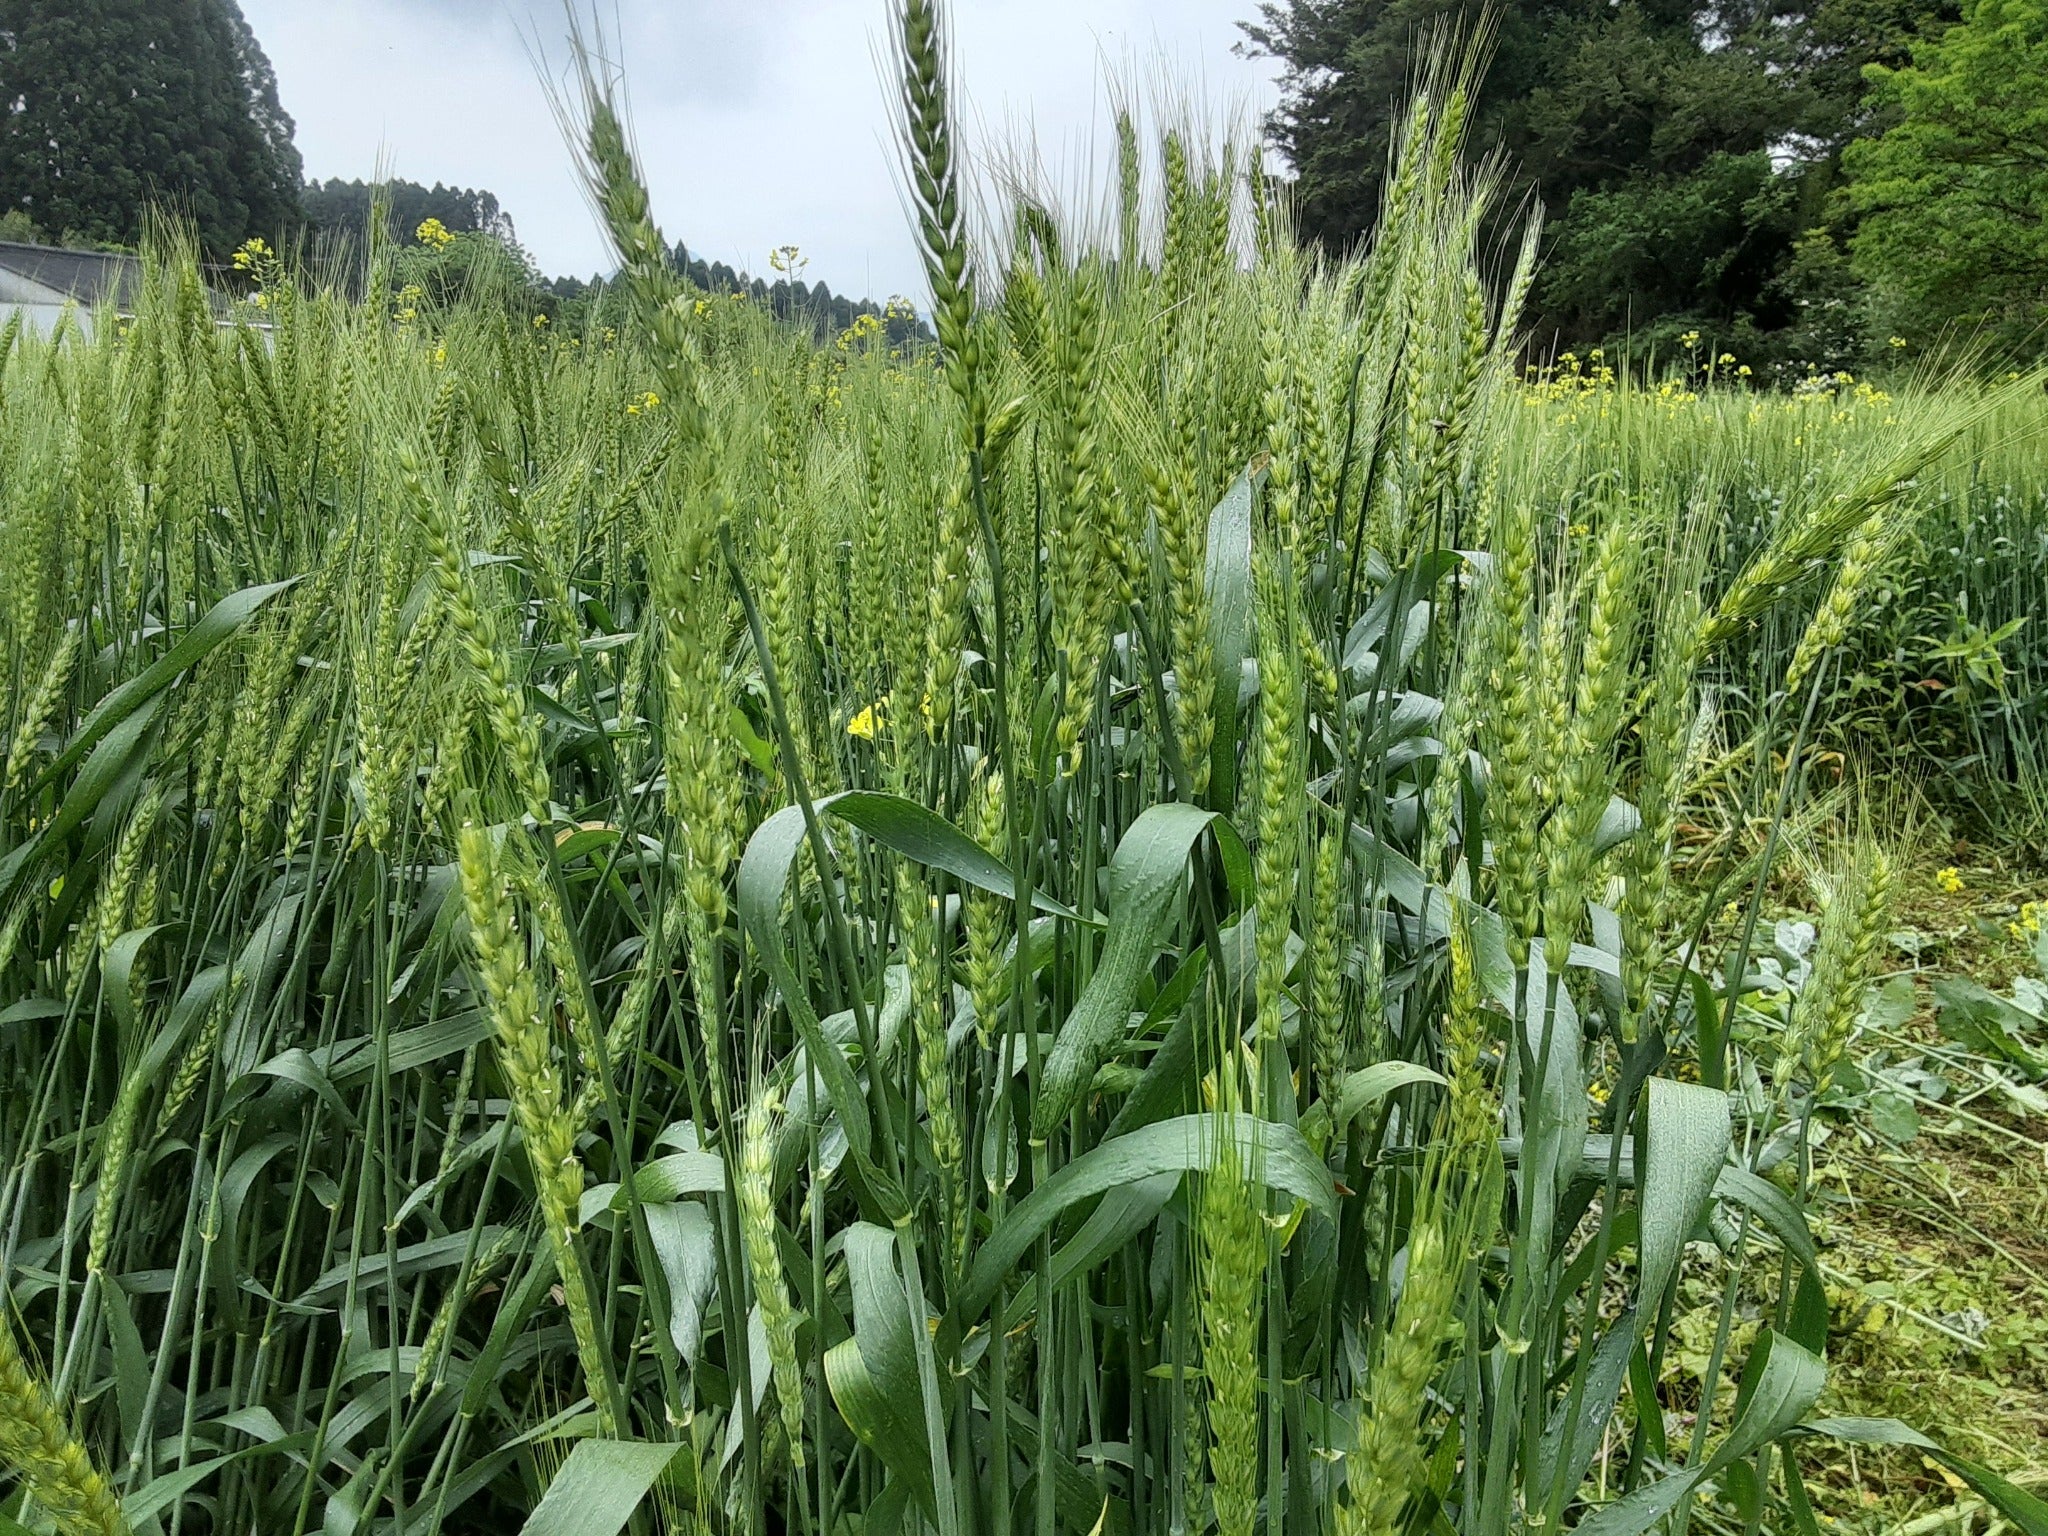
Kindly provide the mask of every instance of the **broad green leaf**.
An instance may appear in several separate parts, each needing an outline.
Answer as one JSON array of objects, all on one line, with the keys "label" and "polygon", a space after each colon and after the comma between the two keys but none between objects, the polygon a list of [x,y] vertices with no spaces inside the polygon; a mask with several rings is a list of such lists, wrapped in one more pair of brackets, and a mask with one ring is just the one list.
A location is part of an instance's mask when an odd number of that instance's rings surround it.
[{"label": "broad green leaf", "polygon": [[[454,1267],[462,1262],[471,1242],[468,1232],[459,1232],[404,1245],[391,1254],[388,1262],[359,1266],[345,1260],[322,1272],[298,1299],[303,1303],[310,1303],[342,1293],[352,1282],[359,1291],[385,1285],[395,1271],[399,1279],[421,1272]],[[480,1240],[486,1248],[503,1234],[504,1228],[493,1223],[481,1229]]]},{"label": "broad green leaf", "polygon": [[132,1441],[144,1419],[151,1365],[120,1276],[104,1275],[101,1294],[113,1354],[115,1397],[124,1440]]},{"label": "broad green leaf", "polygon": [[[719,1155],[698,1151],[667,1154],[642,1164],[634,1173],[633,1193],[642,1204],[666,1203],[693,1194],[722,1192],[726,1188],[725,1166]],[[579,1219],[586,1224],[603,1210],[624,1211],[630,1206],[623,1184],[605,1183],[588,1187],[581,1197]]]},{"label": "broad green leaf", "polygon": [[1409,691],[1396,696],[1390,709],[1384,709],[1384,697],[1371,690],[1354,696],[1345,707],[1347,715],[1364,716],[1378,708],[1383,710],[1370,736],[1359,746],[1360,755],[1369,759],[1383,754],[1399,743],[1423,734],[1442,717],[1443,701],[1419,691]]},{"label": "broad green leaf", "polygon": [[[303,893],[292,891],[282,893],[263,915],[241,947],[232,970],[241,977],[241,992],[231,1011],[230,1021],[247,1019],[259,998],[266,998],[280,970],[303,903]],[[183,1042],[184,1032],[195,1025],[220,987],[228,983],[230,972],[221,970],[202,999],[197,980],[174,1008],[170,1026],[150,1044],[150,1070],[162,1070]],[[222,1069],[232,1078],[254,1068],[259,1042],[254,1031],[224,1032],[221,1053]]]},{"label": "broad green leaf", "polygon": [[1406,912],[1417,916],[1432,915],[1447,924],[1449,905],[1442,892],[1430,884],[1420,867],[1400,851],[1374,835],[1370,829],[1355,823],[1349,829],[1348,839],[1356,865],[1369,887],[1380,891]]},{"label": "broad green leaf", "polygon": [[1401,1061],[1383,1061],[1350,1073],[1341,1086],[1331,1128],[1331,1136],[1341,1136],[1352,1120],[1368,1107],[1401,1088],[1424,1083],[1442,1085],[1446,1081],[1441,1075],[1416,1063]]},{"label": "broad green leaf", "polygon": [[98,739],[121,724],[179,676],[246,624],[270,599],[293,586],[301,578],[293,577],[284,581],[245,588],[223,597],[164,654],[148,667],[104,696],[83,720],[58,758],[45,770],[40,782],[47,784],[69,769]]},{"label": "broad green leaf", "polygon": [[1196,1074],[1195,1011],[1188,1006],[1207,971],[1207,949],[1201,946],[1187,955],[1148,1010],[1141,1032],[1149,1034],[1162,1019],[1172,1021],[1136,1085],[1127,1096],[1103,1139],[1108,1140],[1167,1117],[1183,1107]]},{"label": "broad green leaf", "polygon": [[144,928],[129,930],[119,935],[108,948],[102,962],[103,992],[121,1027],[123,1039],[132,1042],[136,1039],[135,989],[132,984],[134,969],[144,945],[171,925],[156,924]]},{"label": "broad green leaf", "polygon": [[603,1440],[579,1441],[520,1530],[522,1536],[618,1536],[648,1494],[688,1447],[679,1443],[656,1444]]},{"label": "broad green leaf", "polygon": [[710,1299],[716,1279],[715,1235],[709,1212],[700,1201],[680,1200],[671,1202],[643,1204],[641,1210],[657,1260],[669,1285],[671,1338],[684,1365],[693,1366],[702,1338],[704,1310]]},{"label": "broad green leaf", "polygon": [[[778,1188],[792,1175],[798,1161],[806,1155],[813,1130],[829,1122],[832,1105],[820,1075],[809,1071],[809,1050],[801,1044],[776,1067],[775,1080],[785,1095],[785,1114],[780,1118],[777,1145]],[[885,1069],[894,1060],[912,1000],[906,966],[891,965],[884,971],[881,1003],[875,1012],[877,1053]],[[819,1025],[829,1049],[842,1055],[857,1033],[851,1009],[824,1018]],[[830,1133],[821,1138],[821,1156],[833,1146]],[[830,1152],[830,1165],[836,1167],[840,1158],[836,1150]]]},{"label": "broad green leaf", "polygon": [[790,964],[781,931],[780,910],[790,872],[807,835],[801,806],[789,806],[775,812],[757,828],[742,857],[736,881],[737,906],[742,921],[787,1008],[845,1132],[854,1157],[865,1166],[869,1161],[872,1130],[862,1090],[843,1054],[825,1040],[816,1015]]},{"label": "broad green leaf", "polygon": [[[1077,1536],[1127,1536],[1133,1526],[1128,1503],[1112,1495],[1106,1499],[1096,1478],[1074,1461],[1056,1454],[1052,1459],[1055,1512],[1060,1525]],[[1039,1443],[1037,1425],[1020,1404],[1009,1403],[1010,1442],[1014,1451],[1026,1462],[1035,1464]],[[988,1449],[986,1440],[976,1442],[985,1456]],[[985,1423],[977,1423],[977,1429],[985,1429]]]},{"label": "broad green leaf", "polygon": [[[1015,878],[1007,866],[937,814],[903,797],[868,791],[847,791],[815,802],[818,811],[850,824],[878,842],[916,862],[946,872],[972,886],[1013,901],[1017,898]],[[1079,916],[1070,908],[1041,893],[1034,893],[1034,908],[1073,920]]]},{"label": "broad green leaf", "polygon": [[1618,796],[1612,796],[1597,826],[1594,843],[1596,853],[1604,853],[1635,835],[1641,825],[1641,814],[1634,805]]},{"label": "broad green leaf", "polygon": [[1713,1191],[1718,1176],[1725,1164],[1732,1132],[1726,1093],[1699,1085],[1652,1077],[1647,1081],[1644,1113],[1645,1137],[1637,1143],[1640,1222],[1640,1280],[1637,1305],[1646,1313],[1654,1311],[1675,1272],[1680,1254]]},{"label": "broad green leaf", "polygon": [[68,1010],[63,1000],[45,997],[28,997],[20,1000],[0,1011],[0,1028],[42,1020],[63,1018]]},{"label": "broad green leaf", "polygon": [[1061,1168],[1022,1200],[978,1249],[968,1277],[959,1294],[956,1319],[964,1325],[980,1316],[998,1284],[1050,1223],[1079,1202],[1156,1175],[1204,1170],[1212,1165],[1226,1135],[1234,1139],[1254,1180],[1305,1202],[1334,1219],[1338,1203],[1329,1172],[1295,1128],[1243,1114],[1229,1116],[1194,1114],[1152,1124],[1101,1144]]},{"label": "broad green leaf", "polygon": [[1403,651],[1408,654],[1419,644],[1425,627],[1414,620],[1413,609],[1417,599],[1431,593],[1444,575],[1471,557],[1458,550],[1436,547],[1421,551],[1398,574],[1381,567],[1377,573],[1381,583],[1370,604],[1345,634],[1342,664],[1347,671],[1373,663],[1376,674],[1377,649],[1390,632],[1397,609],[1403,614]]},{"label": "broad green leaf", "polygon": [[344,1128],[354,1134],[360,1131],[360,1123],[333,1083],[304,1049],[293,1047],[254,1068],[231,1084],[227,1095],[230,1107],[245,1102],[259,1093],[263,1086],[254,1079],[266,1077],[275,1078],[309,1090],[319,1097]]},{"label": "broad green leaf", "polygon": [[1688,1499],[1701,1483],[1791,1431],[1816,1400],[1824,1381],[1825,1369],[1820,1359],[1779,1334],[1765,1333],[1744,1374],[1748,1395],[1726,1439],[1700,1463],[1640,1488],[1624,1498],[1597,1510],[1574,1529],[1581,1536],[1641,1536]]},{"label": "broad green leaf", "polygon": [[1523,1146],[1516,1170],[1523,1197],[1532,1203],[1528,1240],[1533,1254],[1549,1254],[1559,1202],[1581,1166],[1588,1128],[1588,1102],[1584,1079],[1582,1025],[1564,978],[1547,970],[1545,945],[1531,946],[1522,999],[1522,1100]]},{"label": "broad green leaf", "polygon": [[50,823],[0,863],[0,911],[10,906],[42,850],[62,844],[135,765],[150,733],[159,700],[150,697],[129,713],[101,739],[70,786]]},{"label": "broad green leaf", "polygon": [[1745,1206],[1806,1268],[1817,1268],[1817,1251],[1802,1210],[1782,1189],[1748,1170],[1732,1164],[1725,1164],[1717,1173],[1713,1190],[1715,1199]]},{"label": "broad green leaf", "polygon": [[1101,1063],[1123,1036],[1139,986],[1165,938],[1186,881],[1189,856],[1202,832],[1214,826],[1220,843],[1238,841],[1221,815],[1185,804],[1169,803],[1149,807],[1125,833],[1110,861],[1107,878],[1109,921],[1107,937],[1095,970],[1058,1033],[1044,1069],[1032,1118],[1034,1135],[1047,1137],[1078,1103]]},{"label": "broad green leaf", "polygon": [[2048,1074],[2048,1044],[2038,1039],[2043,1027],[2041,1019],[1966,977],[1942,977],[1932,983],[1938,1003],[1937,1020],[1942,1034],[1981,1054],[2008,1060],[2032,1074]]},{"label": "broad green leaf", "polygon": [[1795,1281],[1794,1298],[1786,1331],[1793,1340],[1816,1354],[1825,1355],[1829,1335],[1830,1311],[1825,1285],[1815,1268],[1802,1266]]},{"label": "broad green leaf", "polygon": [[[1121,1249],[1154,1222],[1179,1185],[1183,1174],[1170,1170],[1109,1189],[1081,1227],[1053,1256],[1052,1284],[1055,1291]],[[1004,1326],[1013,1328],[1020,1325],[1037,1306],[1037,1275],[1022,1284],[1006,1308]]]},{"label": "broad green leaf", "polygon": [[2048,1536],[2048,1504],[1978,1463],[1947,1450],[1932,1439],[1897,1420],[1843,1417],[1817,1420],[1798,1426],[1800,1432],[1858,1444],[1905,1447],[1916,1450],[1951,1470],[2027,1536]]},{"label": "broad green leaf", "polygon": [[244,1203],[265,1167],[286,1151],[300,1145],[297,1137],[280,1131],[243,1150],[231,1165],[221,1183],[216,1202],[220,1231],[237,1232]]},{"label": "broad green leaf", "polygon": [[894,1236],[876,1225],[856,1222],[845,1234],[845,1263],[854,1306],[854,1334],[826,1351],[826,1379],[843,1419],[865,1447],[877,1455],[930,1519],[937,1519],[937,1502],[920,1376],[905,1286],[894,1262]]},{"label": "broad green leaf", "polygon": [[505,1358],[513,1342],[539,1304],[557,1275],[551,1246],[540,1243],[532,1256],[530,1265],[517,1288],[502,1296],[484,1347],[474,1363],[463,1395],[462,1414],[472,1419],[484,1410],[496,1389]]},{"label": "broad green leaf", "polygon": [[1579,1488],[1597,1452],[1627,1374],[1640,1329],[1639,1315],[1631,1308],[1614,1320],[1593,1350],[1584,1381],[1576,1396],[1569,1394],[1558,1403],[1535,1450],[1531,1488],[1534,1498],[1547,1501],[1555,1492],[1567,1499]]},{"label": "broad green leaf", "polygon": [[[389,1073],[395,1076],[459,1053],[490,1038],[494,1026],[486,1012],[479,1008],[453,1012],[428,1023],[392,1033],[386,1042],[385,1055]],[[316,1048],[308,1054],[325,1068],[334,1084],[346,1085],[374,1072],[379,1064],[375,1040],[367,1037],[358,1037],[327,1047]]]},{"label": "broad green leaf", "polygon": [[[273,1439],[163,1474],[122,1499],[123,1514],[131,1526],[142,1526],[160,1513],[174,1507],[177,1501],[227,1467],[270,1454],[293,1454],[310,1448],[314,1437],[310,1430],[286,1437]],[[5,1525],[0,1525],[0,1536],[8,1536]]]}]

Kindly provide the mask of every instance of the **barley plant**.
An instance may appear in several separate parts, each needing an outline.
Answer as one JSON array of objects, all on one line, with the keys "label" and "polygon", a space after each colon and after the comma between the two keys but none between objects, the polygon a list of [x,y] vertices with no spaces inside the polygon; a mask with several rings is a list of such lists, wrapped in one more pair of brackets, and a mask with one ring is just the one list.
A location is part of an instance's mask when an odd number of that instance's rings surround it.
[{"label": "barley plant", "polygon": [[[1764,396],[1712,379],[1674,393],[1573,363],[1528,377],[1516,317],[1537,245],[1461,142],[1474,68],[1451,39],[1419,82],[1374,240],[1343,258],[1299,252],[1255,138],[1123,118],[1111,210],[1062,208],[970,164],[935,0],[896,3],[897,119],[939,345],[815,344],[671,271],[606,61],[583,51],[563,110],[620,267],[604,325],[565,337],[481,303],[395,308],[379,250],[353,298],[252,258],[262,301],[216,324],[190,251],[164,236],[133,320],[8,341],[0,392],[0,1531],[306,1532],[1347,1533],[1814,1529],[1800,1459],[1816,1435],[1944,1451],[1901,1424],[1816,1418],[1828,1338],[1802,1148],[1860,1010],[1893,857],[1874,802],[1830,874],[1813,983],[1768,1049],[1732,1032],[1766,882],[1814,833],[1813,758],[1880,703],[1848,686],[1914,593],[1906,553],[1977,538],[1971,625],[2040,610],[2042,506],[2020,445],[2043,416],[2034,381]],[[1942,729],[1997,756],[1982,785],[2033,783],[2041,654]],[[1678,1369],[1671,1323],[1680,1285],[1720,1306],[1707,1369]],[[1699,806],[1719,808],[1715,887],[1673,873]],[[2020,1529],[2048,1530],[2027,1494],[1948,1457]],[[1732,902],[1737,938],[1702,939]]]}]

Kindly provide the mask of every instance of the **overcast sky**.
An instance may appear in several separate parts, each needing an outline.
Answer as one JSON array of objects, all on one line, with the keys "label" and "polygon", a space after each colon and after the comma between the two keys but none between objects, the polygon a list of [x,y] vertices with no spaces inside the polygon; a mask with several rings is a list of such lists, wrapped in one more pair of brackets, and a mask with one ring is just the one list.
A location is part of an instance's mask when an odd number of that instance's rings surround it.
[{"label": "overcast sky", "polygon": [[[663,233],[701,254],[759,273],[776,245],[796,243],[811,260],[806,276],[857,297],[906,293],[923,300],[922,279],[903,213],[878,58],[888,15],[886,0],[620,0],[605,0],[606,24],[620,27],[632,117]],[[611,265],[579,189],[531,52],[536,39],[560,68],[565,26],[559,0],[242,0],[243,9],[273,63],[309,176],[370,177],[381,155],[393,176],[491,189],[545,272],[587,275]],[[1261,111],[1274,99],[1272,62],[1236,57],[1237,21],[1255,11],[1253,0],[954,0],[955,60],[971,135],[1013,139],[1027,126],[1066,179],[1108,142],[1105,77],[1112,70],[1138,80],[1149,97],[1163,78],[1202,93],[1217,113]]]}]

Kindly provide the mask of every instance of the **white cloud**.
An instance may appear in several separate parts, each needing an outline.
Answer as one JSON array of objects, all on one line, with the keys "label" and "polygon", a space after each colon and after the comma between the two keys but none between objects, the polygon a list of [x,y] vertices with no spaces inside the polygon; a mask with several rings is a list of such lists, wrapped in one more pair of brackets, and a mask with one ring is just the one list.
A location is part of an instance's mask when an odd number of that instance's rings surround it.
[{"label": "white cloud", "polygon": [[[922,293],[919,268],[899,197],[882,56],[888,16],[885,0],[758,0],[747,6],[700,0],[621,0],[616,15],[635,131],[663,231],[706,256],[761,271],[775,245],[797,243],[811,259],[808,275],[852,294]],[[493,190],[544,270],[587,274],[609,266],[532,58],[536,41],[558,68],[565,57],[563,11],[544,0],[243,0],[244,11],[273,62],[310,176],[368,177],[382,155],[393,175]],[[1004,140],[1028,129],[1056,165],[1085,163],[1089,138],[1104,139],[1106,64],[1203,91],[1213,103],[1271,104],[1271,65],[1235,57],[1236,21],[1255,12],[1254,0],[958,0],[954,8],[956,70],[968,127]]]}]

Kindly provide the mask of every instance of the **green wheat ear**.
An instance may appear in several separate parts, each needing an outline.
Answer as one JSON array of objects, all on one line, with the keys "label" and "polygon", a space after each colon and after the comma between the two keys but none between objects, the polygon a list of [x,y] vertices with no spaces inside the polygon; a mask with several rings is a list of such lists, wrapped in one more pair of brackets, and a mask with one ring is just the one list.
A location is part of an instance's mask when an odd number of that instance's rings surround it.
[{"label": "green wheat ear", "polygon": [[51,1398],[48,1389],[20,1354],[11,1320],[0,1297],[0,1465],[16,1472],[33,1502],[53,1518],[61,1536],[127,1536],[129,1526],[105,1478],[84,1446],[75,1438]]},{"label": "green wheat ear", "polygon": [[950,109],[944,24],[934,0],[902,0],[896,12],[901,122],[927,279],[932,290],[935,323],[948,384],[967,412],[970,448],[981,448],[986,428],[987,402],[982,378],[980,342],[974,333],[976,297]]}]

